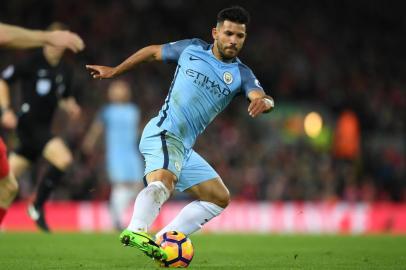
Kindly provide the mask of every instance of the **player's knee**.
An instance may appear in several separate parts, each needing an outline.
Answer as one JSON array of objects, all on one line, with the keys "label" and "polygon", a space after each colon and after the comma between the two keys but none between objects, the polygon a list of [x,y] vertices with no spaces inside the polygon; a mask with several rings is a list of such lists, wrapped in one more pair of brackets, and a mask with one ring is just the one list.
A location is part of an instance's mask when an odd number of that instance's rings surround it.
[{"label": "player's knee", "polygon": [[150,183],[157,181],[162,183],[169,191],[172,194],[175,188],[177,177],[171,172],[167,170],[161,169],[162,170],[157,170],[152,172],[147,175],[147,181]]},{"label": "player's knee", "polygon": [[216,194],[216,196],[214,200],[214,203],[219,206],[223,208],[225,208],[229,205],[230,201],[230,194],[228,190],[226,189],[220,193]]},{"label": "player's knee", "polygon": [[170,192],[171,193],[173,193],[175,188],[176,182],[174,179],[169,178],[165,178],[161,180],[160,180]]},{"label": "player's knee", "polygon": [[65,168],[69,167],[73,162],[73,158],[72,154],[69,154],[65,157],[64,162]]},{"label": "player's knee", "polygon": [[146,191],[146,192],[151,194],[153,197],[154,198],[161,203],[165,202],[170,196],[171,194],[171,192],[162,181],[152,181],[152,182],[148,184],[148,188],[144,190]]},{"label": "player's knee", "polygon": [[14,199],[18,192],[18,183],[15,178],[12,174],[9,174],[9,175],[1,180],[0,185],[0,196],[1,200],[0,203],[0,207],[7,208],[8,208],[11,203]]},{"label": "player's knee", "polygon": [[65,156],[64,157],[59,159],[58,161],[54,163],[54,166],[58,168],[59,170],[64,171],[72,164],[73,160],[73,158],[71,154],[69,154]]}]

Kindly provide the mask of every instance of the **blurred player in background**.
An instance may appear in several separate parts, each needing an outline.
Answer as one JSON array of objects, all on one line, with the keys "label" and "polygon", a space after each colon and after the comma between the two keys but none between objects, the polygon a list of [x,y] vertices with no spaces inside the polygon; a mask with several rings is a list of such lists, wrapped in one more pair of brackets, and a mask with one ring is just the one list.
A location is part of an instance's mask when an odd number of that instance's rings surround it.
[{"label": "blurred player in background", "polygon": [[[0,23],[0,47],[16,49],[27,49],[46,46],[47,45],[56,47],[69,49],[75,53],[84,49],[84,42],[77,34],[67,31],[48,31],[32,30],[12,25]],[[16,195],[18,191],[18,185],[14,175],[10,173],[9,166],[7,159],[7,149],[1,137],[0,140],[0,226],[8,208]],[[10,109],[10,104],[4,103],[0,107],[2,114]],[[7,126],[15,126],[15,118],[12,117],[8,119],[6,117]]]},{"label": "blurred player in background", "polygon": [[108,97],[109,103],[103,107],[90,129],[84,140],[83,148],[86,154],[91,153],[100,135],[104,132],[106,153],[105,153],[108,176],[111,184],[110,201],[110,211],[115,228],[119,229],[123,229],[123,219],[125,211],[137,194],[142,188],[143,166],[143,162],[137,146],[138,142],[138,131],[140,123],[140,112],[137,106],[131,102],[131,92],[129,84],[124,81],[120,80],[110,84],[108,91]]},{"label": "blurred player in background", "polygon": [[158,260],[165,260],[167,255],[146,232],[156,218],[163,203],[168,199],[175,189],[189,193],[197,199],[185,206],[179,214],[164,228],[156,235],[158,236],[167,231],[174,230],[189,235],[198,230],[209,221],[220,214],[229,203],[230,199],[229,191],[216,171],[198,154],[192,148],[197,137],[218,114],[223,111],[235,96],[243,93],[250,101],[248,112],[251,117],[256,117],[262,113],[271,111],[273,107],[273,99],[266,95],[252,71],[236,57],[242,48],[247,34],[246,30],[249,19],[249,13],[241,7],[232,7],[220,11],[217,18],[217,25],[212,30],[213,44],[209,44],[199,39],[190,39],[159,45],[152,45],[139,50],[119,65],[115,67],[88,65],[91,75],[96,79],[113,78],[137,66],[142,62],[157,61],[177,63],[177,68],[164,105],[158,115],[147,124],[143,132],[140,144],[140,149],[146,162],[145,177],[148,184],[138,195],[134,207],[132,219],[127,229],[123,231],[120,237],[123,244],[136,247],[143,251],[146,255]]},{"label": "blurred player in background", "polygon": [[[49,231],[44,215],[44,204],[68,167],[72,162],[72,154],[61,138],[52,136],[51,125],[54,113],[59,105],[73,117],[78,117],[80,113],[80,108],[71,92],[72,70],[62,60],[65,48],[45,45],[43,50],[37,52],[25,61],[7,67],[2,73],[2,80],[0,80],[0,108],[8,108],[3,112],[1,120],[4,127],[13,128],[17,125],[17,133],[20,143],[18,149],[10,155],[9,161],[12,173],[18,178],[27,170],[32,163],[42,156],[50,163],[50,167],[46,173],[44,179],[40,181],[34,203],[29,206],[28,211],[29,215],[43,231]],[[22,104],[18,113],[18,122],[16,115],[10,107],[9,83],[20,81],[22,89]],[[52,31],[60,31],[66,29],[64,25],[54,22],[47,30]]]}]

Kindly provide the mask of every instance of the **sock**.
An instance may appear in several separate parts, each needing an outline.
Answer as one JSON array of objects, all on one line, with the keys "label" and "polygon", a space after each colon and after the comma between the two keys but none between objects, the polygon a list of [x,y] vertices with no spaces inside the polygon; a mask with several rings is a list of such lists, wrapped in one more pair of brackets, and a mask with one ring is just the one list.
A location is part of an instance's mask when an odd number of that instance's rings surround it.
[{"label": "sock", "polygon": [[187,236],[200,229],[205,224],[213,218],[219,215],[224,209],[210,202],[204,201],[193,201],[184,207],[180,212],[169,224],[156,234],[157,238],[167,231],[178,231],[183,233]]},{"label": "sock", "polygon": [[60,170],[54,166],[51,165],[45,176],[39,184],[35,201],[34,202],[34,206],[38,209],[42,209],[45,203],[48,199],[51,193],[57,185],[64,172]]},{"label": "sock", "polygon": [[134,232],[142,231],[146,232],[152,224],[158,215],[161,207],[164,202],[168,199],[170,195],[170,191],[166,187],[161,181],[153,181],[145,188],[139,193],[136,199],[134,206],[133,215],[131,219],[130,223],[127,229]]},{"label": "sock", "polygon": [[1,225],[4,218],[6,214],[7,210],[8,209],[2,208],[0,208],[0,225]]},{"label": "sock", "polygon": [[128,186],[117,184],[113,184],[110,196],[110,211],[114,226],[121,231],[123,222],[122,221],[126,210],[130,202],[135,195],[135,190]]}]

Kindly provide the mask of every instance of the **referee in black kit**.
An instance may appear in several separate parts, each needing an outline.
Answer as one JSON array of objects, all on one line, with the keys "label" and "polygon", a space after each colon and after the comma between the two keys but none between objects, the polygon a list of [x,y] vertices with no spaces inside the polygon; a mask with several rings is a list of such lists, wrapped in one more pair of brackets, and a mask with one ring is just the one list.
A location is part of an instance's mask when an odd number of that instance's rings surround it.
[{"label": "referee in black kit", "polygon": [[[39,183],[36,197],[33,203],[29,205],[28,210],[29,215],[43,231],[50,231],[44,216],[44,204],[66,170],[72,162],[72,154],[62,139],[51,134],[51,126],[54,113],[58,107],[66,110],[71,117],[76,118],[80,115],[80,108],[71,93],[72,69],[63,62],[64,48],[59,47],[45,46],[43,50],[38,51],[25,61],[9,66],[1,73],[0,88],[0,106],[7,109],[2,112],[1,121],[5,127],[14,128],[17,124],[17,133],[20,143],[16,150],[9,156],[10,169],[18,179],[39,157],[43,156],[50,164],[48,170]],[[21,88],[22,103],[17,115],[11,110],[8,84],[17,81],[21,81]],[[47,30],[66,30],[65,26],[60,23],[53,23]]]}]

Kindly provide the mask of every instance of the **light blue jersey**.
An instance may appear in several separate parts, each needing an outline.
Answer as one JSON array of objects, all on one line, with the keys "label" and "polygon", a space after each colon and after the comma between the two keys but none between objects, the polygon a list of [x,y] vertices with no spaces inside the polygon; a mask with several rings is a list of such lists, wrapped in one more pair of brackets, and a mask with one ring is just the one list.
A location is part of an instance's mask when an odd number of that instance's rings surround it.
[{"label": "light blue jersey", "polygon": [[138,107],[129,103],[127,104],[111,104],[104,107],[100,113],[99,119],[103,124],[105,129],[106,151],[106,156],[107,168],[110,179],[114,182],[125,182],[138,180],[142,180],[143,170],[143,166],[141,156],[137,148],[138,128],[140,120],[140,113]]},{"label": "light blue jersey", "polygon": [[241,94],[247,96],[249,92],[255,89],[262,89],[258,81],[252,71],[237,58],[230,63],[226,63],[219,60],[212,54],[212,46],[199,39],[187,39],[163,45],[162,56],[164,61],[178,64],[173,81],[164,105],[159,113],[157,125],[162,128],[169,131],[179,137],[183,142],[186,148],[192,148],[198,135],[200,135],[218,114],[225,109],[230,102],[236,95]]},{"label": "light blue jersey", "polygon": [[178,180],[175,187],[178,191],[183,191],[202,182],[219,177],[216,171],[196,152],[192,148],[197,138],[220,112],[224,110],[235,96],[241,94],[247,95],[251,90],[263,90],[258,81],[250,69],[237,58],[229,63],[222,62],[215,57],[212,52],[212,46],[199,39],[189,39],[163,45],[162,58],[165,62],[178,63],[168,95],[162,108],[157,116],[150,120],[144,129],[140,143],[140,150],[145,160],[145,175],[157,169],[166,169],[175,174]]}]

